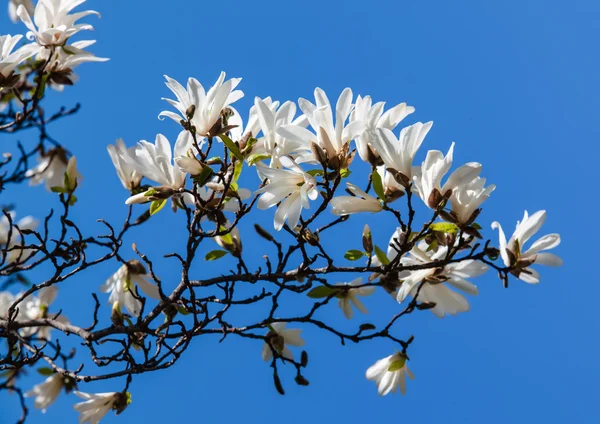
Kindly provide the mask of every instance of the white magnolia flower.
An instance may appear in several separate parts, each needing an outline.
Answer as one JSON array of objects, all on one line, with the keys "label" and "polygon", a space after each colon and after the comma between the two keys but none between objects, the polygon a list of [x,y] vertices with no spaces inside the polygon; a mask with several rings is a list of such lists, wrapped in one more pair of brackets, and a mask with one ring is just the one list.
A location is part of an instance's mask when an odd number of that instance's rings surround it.
[{"label": "white magnolia flower", "polygon": [[[5,83],[8,87],[10,81],[6,81],[5,79],[11,76],[16,67],[21,64],[21,63],[35,54],[35,50],[27,45],[15,50],[14,50],[16,46],[22,38],[22,35],[17,35],[13,36],[9,35],[0,36],[0,89]],[[12,82],[17,82],[19,77],[16,77],[16,81]]]},{"label": "white magnolia flower", "polygon": [[396,394],[399,389],[402,394],[406,394],[406,383],[405,375],[414,380],[414,375],[409,369],[406,363],[407,359],[403,353],[399,352],[379,360],[366,371],[366,377],[368,380],[375,381],[377,386],[379,395],[384,396],[391,392]]},{"label": "white magnolia flower", "polygon": [[65,377],[61,374],[55,373],[50,376],[43,382],[33,387],[31,391],[28,392],[23,396],[28,397],[35,397],[34,402],[35,409],[41,409],[42,413],[46,412],[47,408],[55,402],[61,391],[64,386]]},{"label": "white magnolia flower", "polygon": [[380,201],[362,190],[358,187],[351,183],[347,183],[348,190],[356,196],[338,196],[333,198],[330,202],[332,209],[332,213],[337,216],[346,215],[363,212],[370,212],[374,213],[379,212],[383,209]]},{"label": "white magnolia flower", "polygon": [[117,301],[120,305],[124,305],[130,314],[137,317],[141,311],[142,302],[139,299],[142,295],[139,290],[136,290],[136,286],[140,288],[143,293],[152,298],[156,299],[160,299],[158,287],[149,281],[150,277],[147,273],[143,265],[137,260],[132,260],[119,268],[117,272],[110,277],[100,288],[101,292],[110,293],[108,303],[112,305]]},{"label": "white magnolia flower", "polygon": [[108,145],[107,149],[120,180],[125,189],[130,190],[130,191],[138,187],[142,178],[142,175],[136,171],[135,167],[131,163],[135,154],[136,147],[126,148],[122,139],[118,139],[114,145]]},{"label": "white magnolia flower", "polygon": [[393,174],[387,169],[384,164],[376,168],[377,172],[381,178],[386,203],[390,203],[398,199],[403,196],[405,191],[405,187],[397,181]]},{"label": "white magnolia flower", "polygon": [[[144,140],[140,141],[131,155],[123,158],[141,175],[151,180],[156,182],[162,187],[174,190],[177,190],[185,185],[186,174],[180,167],[173,163],[173,156],[178,157],[185,156],[187,152],[193,145],[193,139],[191,135],[188,131],[181,131],[178,137],[173,150],[170,143],[166,137],[158,133],[154,145]],[[130,197],[125,204],[144,203],[152,200],[145,192]]]},{"label": "white magnolia flower", "polygon": [[468,183],[464,184],[460,184],[454,189],[450,198],[452,209],[459,223],[464,224],[471,222],[471,218],[484,201],[488,199],[491,193],[495,190],[496,186],[492,185],[484,188],[485,182],[486,182],[485,178],[476,177]]},{"label": "white magnolia flower", "polygon": [[[22,309],[22,319],[35,320],[43,319],[47,318],[55,320],[62,323],[69,323],[68,319],[62,315],[54,314],[49,313],[49,307],[55,299],[58,291],[57,286],[49,286],[41,289],[35,294],[24,299],[20,305],[23,305]],[[38,327],[28,327],[21,329],[21,333],[25,338],[33,335],[42,340],[50,340],[50,334],[53,327],[47,326],[42,326]]]},{"label": "white magnolia flower", "polygon": [[[7,252],[6,263],[12,263],[16,261],[23,262],[30,257],[33,252],[29,249],[24,248],[19,233],[15,227],[21,230],[35,230],[38,225],[38,221],[30,216],[25,217],[16,222],[14,221],[15,217],[15,213],[10,211],[9,215],[11,218],[13,224],[12,233],[9,219],[3,214],[0,217],[0,247]],[[0,262],[2,261],[2,257],[0,254]]]},{"label": "white magnolia flower", "polygon": [[74,156],[67,161],[66,152],[60,148],[56,148],[49,151],[42,155],[38,159],[38,165],[34,168],[27,171],[25,176],[30,179],[30,185],[35,186],[44,183],[49,191],[54,187],[63,187],[65,184],[65,175],[68,175],[69,181],[74,182],[82,179],[81,175],[76,168],[76,160]]},{"label": "white magnolia flower", "polygon": [[[231,106],[228,107],[235,113],[228,118],[228,124],[234,127],[230,129],[230,135],[233,141],[239,141],[246,137],[252,137],[256,138],[260,130],[260,124],[257,111],[255,105],[252,105],[249,111],[249,115],[245,128],[241,116],[236,109]],[[267,97],[261,100],[272,110],[275,110],[279,107],[280,101],[273,101],[271,97]]]},{"label": "white magnolia flower", "polygon": [[14,303],[16,299],[14,295],[12,293],[5,291],[1,292],[0,293],[0,319],[8,319],[8,313],[10,306]]},{"label": "white magnolia flower", "polygon": [[17,10],[17,15],[29,30],[27,37],[35,40],[41,47],[64,46],[71,36],[83,30],[93,30],[93,26],[88,24],[75,24],[79,19],[92,14],[100,16],[98,12],[91,10],[69,14],[75,7],[83,3],[86,0],[39,0],[35,8],[32,19],[30,14],[24,5],[20,5]]},{"label": "white magnolia flower", "polygon": [[313,142],[320,146],[327,154],[330,160],[340,154],[347,153],[349,140],[358,138],[365,130],[365,122],[357,120],[345,124],[352,110],[352,92],[350,88],[346,88],[341,94],[336,105],[335,114],[335,125],[331,105],[328,98],[322,89],[316,88],[315,93],[316,105],[305,99],[301,98],[298,102],[300,107],[316,134],[298,125],[284,125],[277,130],[278,134],[289,140],[308,145]]},{"label": "white magnolia flower", "polygon": [[[305,345],[305,341],[300,337],[301,329],[285,329],[286,323],[275,322],[270,325],[270,330],[267,335],[272,345],[282,357],[289,359],[293,359],[293,354],[288,346],[300,347]],[[273,353],[271,348],[268,343],[264,343],[262,351],[262,357],[264,361],[270,361],[273,357]]]},{"label": "white magnolia flower", "polygon": [[[372,295],[375,291],[375,286],[366,287],[368,286],[362,286],[364,287],[351,288],[347,291],[339,292],[338,305],[342,310],[347,319],[351,319],[353,316],[353,310],[352,305],[362,313],[367,314],[368,311],[358,297],[364,297]],[[358,286],[362,285],[362,278],[360,277],[348,283],[338,283],[337,286]]]},{"label": "white magnolia flower", "polygon": [[[96,40],[82,40],[74,43],[56,48],[45,69],[53,72],[64,71],[69,72],[81,64],[89,62],[104,62],[110,60],[107,58],[100,58],[89,52],[84,49],[96,43]],[[45,61],[49,59],[50,55],[50,49],[41,49],[35,59]],[[74,74],[70,73],[68,77],[71,82],[75,82],[77,78]]]},{"label": "white magnolia flower", "polygon": [[362,160],[368,163],[373,163],[379,154],[374,148],[372,141],[377,129],[385,129],[392,130],[407,116],[411,114],[415,111],[414,107],[408,106],[404,103],[399,104],[383,113],[385,102],[379,102],[373,105],[370,96],[361,97],[359,94],[356,99],[355,106],[350,116],[350,122],[361,121],[365,123],[367,129],[355,140],[358,152]]},{"label": "white magnolia flower", "polygon": [[499,229],[499,234],[500,254],[506,267],[510,267],[513,275],[525,282],[534,284],[539,283],[540,279],[539,272],[529,267],[534,264],[539,264],[551,266],[561,266],[563,263],[562,259],[551,253],[542,251],[555,248],[559,245],[561,240],[559,234],[549,234],[540,238],[532,244],[529,248],[525,250],[524,246],[529,240],[542,226],[546,218],[546,211],[542,210],[530,216],[526,210],[522,221],[518,221],[515,231],[508,242],[501,226],[498,222],[492,222],[492,229]]},{"label": "white magnolia flower", "polygon": [[[237,226],[231,229],[229,233],[214,238],[215,242],[222,248],[229,252],[233,255],[237,257],[241,255],[242,251],[242,244],[241,237]],[[230,228],[231,224],[228,222],[219,229],[225,230]]]},{"label": "white magnolia flower", "polygon": [[241,78],[235,78],[225,81],[226,73],[222,71],[217,81],[206,93],[203,86],[195,78],[188,78],[187,90],[177,81],[165,75],[167,81],[166,85],[175,95],[177,100],[162,98],[178,110],[179,114],[169,111],[164,111],[159,114],[159,118],[163,116],[168,117],[179,123],[182,119],[187,120],[187,114],[193,110],[193,115],[190,121],[195,128],[197,133],[202,136],[207,136],[212,128],[220,117],[223,110],[231,104],[243,97],[243,92],[235,89],[241,80]]},{"label": "white magnolia flower", "polygon": [[34,13],[34,6],[32,0],[9,0],[8,7],[8,13],[10,18],[13,23],[17,23],[19,20],[17,13],[17,9],[21,4],[25,7],[27,11],[30,15]]},{"label": "white magnolia flower", "polygon": [[[412,178],[413,172],[413,161],[416,154],[424,139],[434,123],[430,121],[424,124],[420,122],[402,129],[398,138],[394,135],[392,131],[386,128],[380,128],[372,136],[371,143],[383,161],[386,167],[399,172],[409,183]],[[403,187],[399,184],[398,187]]]},{"label": "white magnolia flower", "polygon": [[442,186],[441,181],[451,167],[454,147],[453,142],[445,158],[441,151],[429,151],[421,167],[413,172],[414,189],[428,207],[435,209],[445,194],[461,185],[467,184],[480,174],[481,168],[481,164],[475,162],[471,162],[461,166],[452,173]]},{"label": "white magnolia flower", "polygon": [[98,424],[103,417],[111,410],[115,410],[117,415],[124,411],[127,406],[131,403],[131,397],[129,392],[124,393],[120,392],[114,392],[93,394],[76,391],[72,392],[85,401],[74,405],[73,408],[80,413],[79,418],[79,423],[83,424],[87,423],[92,424]]},{"label": "white magnolia flower", "polygon": [[309,200],[315,200],[318,196],[315,178],[306,173],[293,161],[288,156],[284,156],[279,159],[287,169],[266,168],[266,166],[258,164],[257,170],[261,179],[268,179],[269,183],[254,193],[258,194],[262,194],[258,201],[257,205],[259,209],[264,210],[274,206],[281,202],[276,211],[274,221],[274,227],[278,232],[282,228],[287,218],[289,226],[293,229],[298,223],[303,208],[309,209]]}]

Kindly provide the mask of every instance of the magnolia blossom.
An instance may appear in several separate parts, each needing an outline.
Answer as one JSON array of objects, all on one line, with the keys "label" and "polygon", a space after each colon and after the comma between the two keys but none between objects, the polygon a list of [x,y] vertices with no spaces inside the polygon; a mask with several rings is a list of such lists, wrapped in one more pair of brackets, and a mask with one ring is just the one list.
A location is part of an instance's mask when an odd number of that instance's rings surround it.
[{"label": "magnolia blossom", "polygon": [[[22,310],[19,316],[23,319],[32,320],[38,320],[47,318],[55,320],[61,323],[69,323],[68,319],[62,315],[48,313],[49,307],[55,299],[58,291],[57,286],[49,286],[39,290],[36,295],[29,296],[22,301]],[[28,327],[21,329],[21,333],[25,338],[33,335],[42,340],[50,340],[50,334],[53,327],[47,326],[42,326],[38,327]]]},{"label": "magnolia blossom", "polygon": [[142,175],[136,171],[135,167],[131,164],[135,155],[136,147],[126,148],[122,139],[118,139],[114,145],[108,145],[107,149],[120,180],[125,189],[130,190],[130,191],[138,187],[142,178]]},{"label": "magnolia blossom", "polygon": [[405,375],[414,380],[414,376],[406,364],[407,358],[405,354],[399,352],[379,360],[366,371],[366,377],[368,380],[375,381],[377,386],[379,396],[384,396],[391,392],[396,394],[399,389],[402,394],[406,394],[406,382]]},{"label": "magnolia blossom", "polygon": [[374,213],[382,211],[382,206],[378,199],[371,196],[352,183],[347,183],[348,190],[356,196],[342,196],[334,197],[330,202],[332,209],[332,214],[340,216],[363,212],[372,212]]},{"label": "magnolia blossom", "polygon": [[[291,346],[300,347],[305,345],[305,341],[300,337],[301,329],[285,329],[286,323],[277,322],[271,324],[269,327],[270,331],[268,332],[267,337],[274,349],[278,351],[279,355],[287,359],[293,359],[293,354],[287,346]],[[262,351],[262,357],[264,361],[270,361],[273,357],[273,352],[271,346],[265,342]]]},{"label": "magnolia blossom", "polygon": [[551,266],[561,266],[563,263],[562,259],[551,253],[542,251],[555,248],[559,245],[561,240],[559,234],[549,234],[540,238],[532,244],[529,248],[525,250],[524,246],[529,240],[542,226],[546,218],[546,210],[541,210],[529,216],[526,210],[522,221],[518,221],[515,231],[508,241],[500,224],[497,222],[492,222],[492,229],[499,229],[499,234],[500,254],[506,267],[511,268],[511,273],[523,281],[533,284],[537,284],[540,280],[539,272],[529,267],[534,264],[539,264]]},{"label": "magnolia blossom", "polygon": [[258,194],[262,194],[258,201],[257,205],[259,209],[264,210],[274,206],[281,202],[276,211],[274,221],[274,227],[278,232],[282,228],[286,220],[292,229],[297,225],[303,208],[310,209],[309,200],[315,200],[318,196],[315,178],[306,173],[293,161],[289,157],[285,156],[280,158],[282,165],[289,169],[284,169],[268,168],[263,165],[258,165],[257,170],[261,179],[268,179],[269,183],[254,193]]},{"label": "magnolia blossom", "polygon": [[32,0],[9,0],[8,7],[8,13],[10,18],[13,23],[17,23],[19,20],[17,13],[17,8],[22,4],[30,15],[34,13],[34,6]]},{"label": "magnolia blossom", "polygon": [[16,67],[35,54],[35,50],[26,45],[16,50],[14,50],[16,46],[22,38],[22,35],[17,35],[13,36],[9,35],[0,36],[0,88],[7,86],[11,86],[18,81],[18,77],[9,78],[13,73]]},{"label": "magnolia blossom", "polygon": [[131,402],[131,397],[129,392],[114,392],[93,394],[77,391],[72,392],[85,401],[74,405],[73,408],[80,413],[79,418],[79,423],[83,424],[87,423],[92,424],[98,424],[103,417],[111,410],[115,410],[117,415],[124,411]]},{"label": "magnolia blossom", "polygon": [[[339,292],[338,296],[338,305],[342,310],[347,319],[351,319],[353,316],[353,310],[352,305],[362,313],[367,314],[368,311],[358,297],[364,297],[372,295],[375,291],[375,286],[364,286],[362,287],[358,287]],[[338,283],[337,286],[358,286],[362,285],[362,278],[360,277],[348,283]]]},{"label": "magnolia blossom", "polygon": [[120,305],[124,305],[131,315],[138,317],[140,315],[142,303],[139,299],[142,295],[136,288],[136,286],[140,288],[143,293],[152,298],[156,299],[160,299],[160,294],[157,286],[148,281],[150,277],[147,273],[143,265],[137,260],[131,260],[119,268],[117,272],[110,277],[100,288],[101,292],[110,293],[108,303],[112,305],[117,301]]},{"label": "magnolia blossom", "polygon": [[[278,134],[289,140],[308,145],[314,142],[326,152],[330,161],[338,156],[347,154],[349,141],[357,138],[366,130],[364,121],[355,120],[345,125],[346,121],[352,110],[352,92],[350,88],[346,88],[341,94],[336,105],[335,114],[335,125],[331,105],[327,96],[322,89],[316,88],[315,93],[316,105],[301,97],[298,102],[300,107],[316,134],[303,127],[295,125],[284,125],[277,130]],[[329,163],[335,167],[347,167],[347,163]]]},{"label": "magnolia blossom", "polygon": [[189,119],[191,123],[195,128],[197,133],[202,136],[208,136],[210,131],[219,119],[223,110],[228,106],[243,97],[243,92],[235,89],[241,80],[241,78],[235,78],[225,81],[226,73],[222,71],[217,81],[206,93],[202,84],[193,78],[188,78],[187,90],[177,81],[165,75],[167,81],[166,85],[173,93],[176,96],[177,100],[162,98],[178,110],[179,114],[169,111],[164,111],[159,114],[159,118],[164,116],[172,119],[178,123],[182,120]]},{"label": "magnolia blossom", "polygon": [[46,188],[50,191],[54,187],[65,187],[65,180],[75,184],[83,178],[76,168],[76,159],[73,155],[68,161],[65,150],[59,148],[55,148],[38,157],[38,165],[34,168],[27,171],[24,175],[31,180],[29,184],[33,186],[39,185],[45,182]]},{"label": "magnolia blossom", "polygon": [[467,184],[477,177],[481,170],[481,164],[474,162],[468,163],[458,168],[451,174],[442,186],[441,181],[452,165],[452,161],[454,146],[453,142],[445,158],[441,151],[429,151],[421,167],[413,173],[414,189],[429,208],[435,209],[442,200],[442,196],[448,196],[450,192],[460,185]]},{"label": "magnolia blossom", "polygon": [[[38,221],[30,216],[25,217],[14,223],[15,216],[15,212],[10,212],[9,215],[13,223],[11,233],[11,224],[8,218],[3,213],[0,217],[0,246],[6,253],[6,263],[12,263],[18,260],[18,261],[22,262],[29,258],[33,252],[29,249],[23,247],[23,244],[18,230],[35,230],[38,225]],[[2,260],[2,255],[0,255],[0,263]]]},{"label": "magnolia blossom", "polygon": [[[28,397],[35,397],[34,402],[35,409],[41,409],[42,413],[46,412],[47,408],[55,402],[65,384],[66,377],[58,373],[54,373],[43,382],[33,387],[31,391],[28,392],[23,396]],[[72,388],[73,384],[69,382],[69,388]]]},{"label": "magnolia blossom", "polygon": [[[16,297],[12,293],[5,291],[0,293],[0,319],[8,319],[8,312],[11,305],[15,303]],[[20,298],[20,294],[16,296]]]},{"label": "magnolia blossom", "polygon": [[45,70],[55,72],[67,72],[69,80],[72,84],[77,77],[71,73],[71,70],[83,63],[92,62],[104,62],[110,60],[107,58],[100,58],[89,52],[84,50],[97,42],[94,40],[82,40],[69,45],[57,47],[50,59],[50,49],[41,49],[37,55],[36,59],[44,61],[48,60]]},{"label": "magnolia blossom", "polygon": [[[215,237],[215,242],[221,247],[229,252],[235,256],[240,256],[242,252],[242,244],[241,237],[237,226],[231,229],[229,233],[219,236]],[[229,229],[231,225],[228,221],[220,230]]]},{"label": "magnolia blossom", "polygon": [[411,114],[415,111],[414,107],[408,106],[404,103],[399,104],[383,113],[385,102],[379,102],[373,105],[371,97],[369,96],[362,97],[359,95],[356,100],[354,109],[350,116],[350,122],[361,121],[365,123],[366,129],[355,141],[359,155],[363,161],[370,163],[374,163],[375,159],[379,156],[379,152],[373,149],[372,139],[377,129],[385,129],[392,130],[407,116]]},{"label": "magnolia blossom", "polygon": [[91,10],[69,14],[75,7],[83,3],[86,0],[39,0],[35,8],[32,21],[30,13],[24,5],[20,5],[17,10],[17,15],[29,30],[27,37],[34,40],[42,47],[64,46],[71,36],[83,30],[93,30],[93,26],[88,24],[75,24],[79,19],[92,14],[100,16],[98,12]]},{"label": "magnolia blossom", "polygon": [[454,189],[450,198],[451,206],[458,223],[463,224],[471,223],[476,217],[476,212],[483,202],[488,199],[491,193],[495,190],[496,186],[492,185],[484,188],[485,182],[485,178],[476,177],[468,183],[464,184],[460,184]]}]

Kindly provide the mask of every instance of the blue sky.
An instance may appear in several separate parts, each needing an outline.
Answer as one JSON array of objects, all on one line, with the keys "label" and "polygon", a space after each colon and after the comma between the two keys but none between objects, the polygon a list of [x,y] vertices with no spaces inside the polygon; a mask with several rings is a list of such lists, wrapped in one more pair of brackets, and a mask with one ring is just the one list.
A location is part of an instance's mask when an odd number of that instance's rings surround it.
[{"label": "blue sky", "polygon": [[[89,18],[96,28],[94,53],[111,58],[108,63],[82,65],[79,84],[51,97],[47,107],[83,101],[83,110],[74,118],[55,124],[50,133],[76,153],[84,178],[73,217],[90,233],[100,233],[97,217],[119,224],[125,216],[125,194],[112,168],[105,146],[122,136],[129,146],[141,139],[152,140],[159,131],[174,141],[178,131],[176,124],[156,119],[166,105],[159,99],[170,94],[163,84],[163,73],[182,81],[191,75],[210,86],[223,69],[232,77],[244,77],[241,86],[247,96],[235,106],[246,112],[255,96],[289,100],[311,96],[317,85],[334,98],[348,85],[357,94],[368,94],[391,105],[406,101],[417,109],[406,122],[435,121],[417,160],[422,160],[427,149],[447,150],[451,142],[456,141],[455,162],[481,161],[485,178],[498,185],[479,220],[494,240],[489,224],[498,219],[509,232],[525,210],[548,209],[548,218],[541,234],[559,232],[563,243],[556,251],[566,262],[561,269],[544,268],[538,287],[512,280],[509,290],[503,289],[492,272],[476,280],[481,294],[471,300],[471,312],[441,320],[426,312],[410,316],[397,327],[399,336],[415,335],[410,365],[416,376],[405,396],[378,397],[373,383],[364,379],[365,368],[394,349],[387,341],[341,347],[338,340],[308,329],[304,330],[311,361],[306,376],[312,382],[309,388],[296,387],[291,372],[284,372],[287,395],[283,398],[275,392],[269,367],[260,359],[260,343],[230,339],[221,344],[211,338],[197,340],[177,365],[168,371],[136,377],[131,386],[134,402],[119,418],[110,413],[102,423],[186,421],[203,422],[282,419],[289,423],[383,421],[475,423],[596,422],[600,363],[597,359],[599,324],[593,301],[600,295],[591,256],[597,235],[594,213],[599,204],[595,197],[600,130],[597,125],[600,64],[595,43],[600,33],[600,5],[593,1],[420,1],[259,1],[197,2],[170,0],[167,6],[150,6],[150,2],[89,0],[86,4],[102,13],[102,19]],[[180,249],[183,234],[170,229],[178,220],[166,209],[143,230],[128,238],[158,262],[160,276],[175,283],[178,273],[175,262],[158,261],[161,255]],[[90,295],[115,270],[116,262],[99,266],[62,287],[58,302],[72,320],[87,323],[92,302]],[[56,205],[54,196],[40,188],[8,189],[0,202],[17,204],[19,215],[44,213],[39,204]],[[62,397],[45,415],[32,411],[29,423],[75,422],[74,397]],[[263,248],[249,225],[257,220],[270,228],[273,210],[253,217],[241,230],[248,255],[255,248],[261,252],[249,263],[258,264]],[[360,218],[349,233],[331,233],[351,238],[341,246],[333,236],[326,245],[340,257],[349,245],[360,247]],[[384,296],[366,302],[375,313],[356,322],[381,319],[399,307]],[[15,397],[1,393],[0,423],[13,422],[19,415]],[[394,228],[384,221],[373,228],[377,244],[385,245]],[[92,392],[121,390],[121,380],[79,387]],[[196,265],[197,274],[217,272],[222,263]],[[324,317],[340,325],[348,325],[334,307]],[[24,31],[4,18],[1,33]],[[23,133],[16,137],[25,143],[35,143],[35,133]],[[41,379],[34,372],[23,382],[30,387]]]}]

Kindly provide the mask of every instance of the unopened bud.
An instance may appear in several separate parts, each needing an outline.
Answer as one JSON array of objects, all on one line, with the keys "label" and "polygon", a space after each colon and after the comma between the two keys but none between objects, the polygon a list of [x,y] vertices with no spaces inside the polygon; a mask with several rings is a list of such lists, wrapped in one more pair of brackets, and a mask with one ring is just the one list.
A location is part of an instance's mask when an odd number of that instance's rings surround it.
[{"label": "unopened bud", "polygon": [[259,225],[258,224],[254,224],[255,231],[262,237],[268,241],[273,242],[274,240],[273,236],[267,231]]},{"label": "unopened bud", "polygon": [[120,309],[120,305],[118,301],[114,301],[111,314],[111,319],[112,323],[116,326],[122,326],[124,322],[123,315]]},{"label": "unopened bud", "polygon": [[367,253],[372,254],[373,248],[372,234],[370,228],[366,223],[363,230],[362,239],[362,241],[363,247]]},{"label": "unopened bud", "polygon": [[195,113],[196,109],[196,105],[192,104],[186,110],[186,117],[190,120],[192,119]]}]

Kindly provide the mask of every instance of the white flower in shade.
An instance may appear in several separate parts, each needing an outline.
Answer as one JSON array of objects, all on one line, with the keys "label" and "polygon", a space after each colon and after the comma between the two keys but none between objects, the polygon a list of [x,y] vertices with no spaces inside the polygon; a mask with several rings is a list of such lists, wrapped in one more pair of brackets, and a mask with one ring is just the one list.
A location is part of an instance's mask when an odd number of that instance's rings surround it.
[{"label": "white flower in shade", "polygon": [[383,113],[385,102],[379,102],[373,105],[372,100],[370,96],[361,97],[357,96],[354,109],[350,116],[350,122],[357,121],[361,121],[365,123],[367,130],[355,140],[358,152],[362,160],[368,163],[372,163],[380,155],[373,148],[372,140],[377,129],[385,129],[392,130],[407,116],[411,114],[415,111],[414,107],[408,106],[404,103],[399,104]]},{"label": "white flower in shade", "polygon": [[496,186],[492,185],[484,187],[486,181],[485,178],[476,177],[468,183],[464,184],[460,184],[454,189],[450,198],[452,209],[459,223],[462,224],[472,223],[472,218],[476,218],[475,213],[484,201],[488,199],[491,193],[495,190]]},{"label": "white flower in shade", "polygon": [[55,373],[50,376],[43,382],[33,387],[31,391],[28,392],[23,396],[28,397],[35,397],[34,402],[34,407],[41,410],[44,414],[49,407],[55,402],[64,386],[68,393],[74,386],[74,382],[59,373]]},{"label": "white flower in shade", "polygon": [[0,319],[8,319],[8,311],[10,307],[15,301],[15,297],[12,293],[5,291],[1,292],[0,293]]},{"label": "white flower in shade", "polygon": [[22,38],[22,35],[17,35],[13,36],[9,35],[0,36],[0,88],[12,86],[14,83],[18,82],[19,77],[17,76],[10,78],[17,66],[27,59],[35,54],[35,49],[33,49],[28,45],[22,47],[14,51],[16,46]]},{"label": "white flower in shade", "polygon": [[63,187],[65,183],[65,174],[69,175],[69,181],[78,181],[83,178],[76,168],[76,160],[72,158],[67,160],[66,152],[63,149],[55,148],[38,157],[38,165],[34,168],[27,171],[25,176],[30,179],[30,185],[35,186],[44,183],[49,191],[54,187]]},{"label": "white flower in shade", "polygon": [[406,376],[414,380],[414,376],[406,364],[407,358],[403,353],[399,352],[379,360],[366,371],[366,377],[368,380],[375,381],[377,386],[379,396],[384,396],[391,392],[396,394],[399,390],[402,394],[406,394]]},{"label": "white flower in shade", "polygon": [[[24,248],[22,240],[18,230],[35,230],[38,225],[38,221],[30,216],[25,217],[16,222],[14,221],[15,217],[15,213],[10,211],[9,215],[11,218],[13,224],[11,233],[11,225],[9,220],[3,213],[0,217],[0,246],[6,253],[6,263],[12,263],[16,261],[23,262],[29,258],[33,252],[31,249]],[[0,262],[2,262],[2,256],[0,253]]]},{"label": "white flower in shade", "polygon": [[[49,286],[41,289],[37,292],[37,296],[34,295],[26,297],[21,304],[23,307],[23,318],[30,320],[37,320],[49,318],[62,323],[69,323],[68,319],[62,315],[54,314],[49,313],[49,308],[55,299],[58,291],[57,286]],[[25,338],[33,335],[42,340],[50,340],[50,334],[53,327],[47,326],[42,326],[38,327],[28,327],[21,329],[21,333]]]},{"label": "white flower in shade", "polygon": [[316,105],[305,99],[301,98],[298,102],[301,109],[316,134],[298,125],[283,125],[276,131],[283,137],[289,140],[309,146],[312,141],[320,146],[327,154],[330,160],[341,154],[347,153],[350,140],[358,138],[365,130],[365,121],[354,120],[346,125],[346,121],[352,110],[352,92],[350,88],[346,88],[341,94],[336,105],[335,114],[335,124],[331,105],[327,96],[322,89],[316,88],[315,93]]},{"label": "white flower in shade", "polygon": [[563,263],[562,259],[551,253],[542,251],[555,248],[559,245],[561,240],[559,234],[549,234],[540,238],[531,245],[528,249],[524,249],[524,246],[529,240],[542,226],[546,218],[546,211],[542,210],[530,215],[525,211],[522,221],[518,221],[515,231],[510,239],[506,242],[506,237],[500,224],[497,222],[492,222],[492,229],[499,229],[499,234],[500,254],[506,267],[510,267],[512,274],[523,281],[533,284],[539,283],[540,279],[540,274],[529,266],[536,264],[552,266],[561,266]]},{"label": "white flower in shade", "polygon": [[339,196],[335,197],[329,202],[332,207],[332,214],[340,216],[363,212],[370,212],[374,213],[379,212],[383,209],[380,201],[362,190],[358,187],[351,183],[347,183],[347,187],[350,192],[356,196]]},{"label": "white flower in shade", "polygon": [[[275,348],[281,357],[288,359],[293,359],[293,354],[288,346],[300,347],[305,345],[305,341],[300,337],[301,329],[285,329],[286,323],[276,322],[269,326],[269,331],[266,337],[270,340],[271,345]],[[262,357],[264,361],[270,361],[273,357],[273,350],[266,341],[262,350]]]},{"label": "white flower in shade", "polygon": [[402,129],[398,138],[394,135],[392,131],[386,128],[379,128],[373,135],[371,142],[387,168],[392,169],[402,174],[402,178],[408,183],[411,181],[413,173],[413,161],[416,154],[424,139],[432,127],[433,122],[428,122],[424,124],[419,122],[408,127]]},{"label": "white flower in shade", "polygon": [[[368,311],[358,297],[364,297],[372,295],[375,290],[375,286],[364,286],[349,289],[344,291],[340,291],[338,295],[338,305],[342,310],[347,319],[351,319],[353,316],[353,310],[352,305],[362,313],[367,314]],[[337,286],[358,286],[362,285],[362,278],[360,277],[348,283],[338,283]]]},{"label": "white flower in shade", "polygon": [[[193,145],[193,139],[191,135],[188,131],[181,131],[177,139],[173,151],[170,143],[166,137],[158,133],[154,145],[144,140],[140,141],[133,152],[125,158],[133,168],[141,175],[149,179],[158,183],[161,187],[173,190],[177,190],[185,185],[186,174],[180,167],[173,163],[173,156],[177,157],[184,156]],[[145,203],[152,201],[152,197],[143,192],[127,199],[126,204]]]},{"label": "white flower in shade", "polygon": [[143,293],[152,298],[156,299],[160,299],[158,287],[149,281],[150,277],[147,273],[143,265],[137,260],[131,260],[119,268],[117,272],[110,277],[100,288],[101,292],[110,293],[108,303],[112,305],[117,301],[120,305],[124,305],[130,314],[137,317],[141,311],[142,302],[139,299],[142,295],[139,290],[136,290],[136,286],[140,288]]},{"label": "white flower in shade", "polygon": [[202,84],[193,78],[188,78],[187,90],[177,81],[165,75],[167,81],[166,85],[173,93],[176,96],[177,100],[162,98],[178,110],[179,114],[169,111],[164,111],[159,114],[159,117],[167,117],[172,119],[179,124],[181,120],[188,120],[187,114],[193,111],[193,115],[190,120],[191,124],[195,127],[197,133],[202,136],[208,136],[211,129],[219,119],[223,110],[236,101],[243,97],[243,92],[235,89],[241,80],[241,78],[235,78],[225,81],[226,73],[222,71],[217,81],[206,93]]},{"label": "white flower in shade", "polygon": [[129,392],[114,392],[93,394],[74,391],[73,393],[85,401],[74,405],[73,408],[80,413],[79,418],[79,423],[83,424],[87,423],[92,424],[98,424],[103,417],[111,410],[115,410],[117,415],[124,411],[131,402],[131,396]]},{"label": "white flower in shade", "polygon": [[142,175],[136,171],[135,167],[131,163],[135,154],[135,147],[126,148],[122,139],[118,139],[114,145],[108,145],[107,149],[117,173],[118,176],[124,188],[130,191],[138,187],[142,178]]},{"label": "white flower in shade", "polygon": [[17,8],[17,15],[29,30],[27,37],[35,40],[41,47],[64,46],[71,36],[83,30],[93,30],[93,26],[88,24],[75,24],[79,19],[92,14],[100,16],[98,12],[91,10],[70,14],[73,8],[83,3],[86,0],[39,0],[35,8],[32,19],[30,14],[25,6],[21,5]]},{"label": "white flower in shade", "polygon": [[8,13],[10,18],[13,23],[17,23],[19,20],[17,13],[17,9],[20,5],[24,6],[26,10],[30,15],[34,13],[34,6],[31,0],[9,0],[8,7]]},{"label": "white flower in shade", "polygon": [[453,142],[445,158],[441,151],[429,151],[421,167],[417,169],[413,173],[414,189],[428,207],[435,209],[441,201],[443,197],[449,195],[449,191],[453,190],[459,186],[470,183],[474,178],[478,176],[481,170],[481,164],[475,162],[471,162],[461,166],[452,173],[442,186],[441,181],[451,167],[454,147]]},{"label": "white flower in shade", "polygon": [[261,179],[268,179],[269,183],[254,193],[258,194],[262,194],[258,201],[257,205],[259,209],[264,210],[272,207],[281,202],[277,209],[274,219],[274,227],[278,232],[282,228],[286,220],[292,229],[297,225],[303,208],[309,209],[309,200],[315,200],[318,196],[315,178],[306,173],[292,160],[286,156],[282,156],[279,161],[288,169],[283,169],[269,168],[263,165],[258,165],[257,170]]}]

